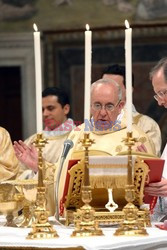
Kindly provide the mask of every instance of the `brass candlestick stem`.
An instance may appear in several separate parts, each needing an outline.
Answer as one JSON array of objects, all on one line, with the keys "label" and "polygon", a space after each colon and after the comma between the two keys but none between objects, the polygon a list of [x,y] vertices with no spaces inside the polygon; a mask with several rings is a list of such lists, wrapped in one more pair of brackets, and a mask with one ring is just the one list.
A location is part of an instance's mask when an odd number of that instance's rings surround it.
[{"label": "brass candlestick stem", "polygon": [[149,234],[146,231],[146,230],[141,222],[138,218],[138,208],[132,203],[135,199],[135,188],[133,182],[133,174],[132,153],[132,147],[135,143],[137,141],[136,139],[132,137],[132,132],[128,132],[127,134],[127,138],[125,138],[125,145],[127,145],[128,149],[128,165],[127,184],[125,188],[125,199],[126,199],[128,203],[127,204],[123,209],[124,217],[124,221],[116,231],[114,234],[116,236],[124,235],[125,236],[145,236]]},{"label": "brass candlestick stem", "polygon": [[46,199],[45,195],[46,189],[43,182],[43,166],[42,151],[45,146],[46,142],[47,143],[46,139],[43,138],[42,134],[37,134],[37,137],[34,143],[37,148],[38,152],[38,184],[37,188],[36,207],[34,213],[35,217],[35,221],[32,225],[32,230],[33,231],[28,234],[27,239],[46,239],[58,237],[58,236],[57,232],[53,229],[53,227],[48,221],[48,211],[46,211]]},{"label": "brass candlestick stem", "polygon": [[82,200],[84,204],[80,209],[77,209],[77,212],[74,213],[74,217],[75,229],[71,235],[72,237],[76,236],[80,237],[89,236],[99,236],[103,235],[103,234],[102,230],[98,227],[98,222],[95,218],[95,212],[94,208],[89,205],[92,199],[92,193],[90,185],[89,176],[89,171],[88,164],[89,166],[88,155],[88,149],[94,141],[89,138],[89,134],[85,132],[84,137],[85,138],[81,140],[82,144],[85,149],[84,162],[84,177],[82,191]]}]

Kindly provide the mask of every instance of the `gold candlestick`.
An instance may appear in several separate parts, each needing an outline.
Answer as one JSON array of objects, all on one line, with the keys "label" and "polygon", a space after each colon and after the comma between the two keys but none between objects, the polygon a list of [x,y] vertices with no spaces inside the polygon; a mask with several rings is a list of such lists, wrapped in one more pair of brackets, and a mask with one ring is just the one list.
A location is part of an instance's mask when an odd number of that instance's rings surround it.
[{"label": "gold candlestick", "polygon": [[123,209],[124,217],[124,221],[121,223],[119,228],[115,231],[114,235],[117,236],[144,236],[148,235],[147,231],[146,230],[141,222],[138,217],[138,208],[132,203],[135,199],[135,188],[133,182],[132,169],[133,171],[132,156],[132,147],[135,143],[138,140],[132,137],[132,132],[128,132],[127,134],[127,138],[124,139],[125,143],[128,147],[128,166],[127,164],[128,169],[127,180],[127,184],[125,188],[125,199],[126,199],[128,203],[127,204]]},{"label": "gold candlestick", "polygon": [[77,209],[77,212],[74,213],[74,219],[75,229],[72,234],[71,236],[73,237],[75,236],[79,237],[90,236],[99,236],[103,235],[103,234],[102,230],[98,227],[98,222],[95,218],[95,212],[94,208],[89,205],[92,199],[92,193],[90,185],[89,176],[89,171],[88,164],[89,166],[88,153],[88,149],[94,141],[89,138],[89,134],[85,132],[84,137],[85,138],[81,140],[82,144],[85,149],[84,162],[84,177],[82,191],[82,200],[84,204],[80,209]]},{"label": "gold candlestick", "polygon": [[32,230],[33,231],[28,234],[27,239],[46,239],[58,237],[58,236],[57,232],[53,229],[53,227],[48,221],[48,211],[46,211],[46,199],[45,195],[46,189],[43,182],[43,167],[42,150],[47,142],[47,140],[43,138],[42,134],[37,134],[37,137],[34,143],[37,148],[38,152],[38,184],[37,188],[36,207],[34,213],[35,217],[35,221],[32,225]]}]

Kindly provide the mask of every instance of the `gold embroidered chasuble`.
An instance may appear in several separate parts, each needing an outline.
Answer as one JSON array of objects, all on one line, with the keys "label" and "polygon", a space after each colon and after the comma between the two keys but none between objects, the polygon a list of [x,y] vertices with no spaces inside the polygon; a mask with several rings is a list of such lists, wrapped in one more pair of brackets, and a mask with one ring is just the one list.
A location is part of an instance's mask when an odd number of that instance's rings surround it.
[{"label": "gold embroidered chasuble", "polygon": [[17,161],[13,147],[10,136],[6,129],[0,127],[0,181],[8,180],[10,179],[14,179],[16,176],[19,170],[18,159]]}]

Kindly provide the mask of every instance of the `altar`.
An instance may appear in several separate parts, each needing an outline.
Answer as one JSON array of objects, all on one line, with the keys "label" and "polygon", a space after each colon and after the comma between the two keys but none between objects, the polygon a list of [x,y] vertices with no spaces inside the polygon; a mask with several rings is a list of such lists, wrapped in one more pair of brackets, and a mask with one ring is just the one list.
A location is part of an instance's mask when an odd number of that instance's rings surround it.
[{"label": "altar", "polygon": [[107,249],[118,250],[123,250],[127,249],[129,250],[136,249],[134,250],[155,249],[163,250],[167,249],[167,231],[159,229],[153,226],[152,228],[146,228],[149,236],[139,237],[135,237],[113,236],[116,229],[115,227],[110,226],[102,228],[104,236],[85,237],[79,238],[70,236],[74,228],[72,227],[67,227],[59,225],[54,226],[59,236],[58,238],[53,239],[31,240],[26,238],[31,229],[32,228],[24,228],[4,227],[1,223],[0,230],[0,249],[13,249],[17,250],[22,249],[67,249],[71,250],[74,249],[83,250],[81,249],[90,250],[103,250]]}]

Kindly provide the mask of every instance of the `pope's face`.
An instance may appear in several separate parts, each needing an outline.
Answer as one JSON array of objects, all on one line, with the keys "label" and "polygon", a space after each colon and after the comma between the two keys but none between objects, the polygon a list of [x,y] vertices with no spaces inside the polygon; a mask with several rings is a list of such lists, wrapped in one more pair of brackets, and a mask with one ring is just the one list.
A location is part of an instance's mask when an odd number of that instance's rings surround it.
[{"label": "pope's face", "polygon": [[152,78],[152,83],[155,94],[157,98],[158,105],[161,106],[165,106],[163,107],[167,108],[167,82],[164,77],[164,74],[162,69],[161,69],[157,72],[156,72]]},{"label": "pope's face", "polygon": [[58,101],[58,100],[57,96],[51,95],[44,97],[43,96],[42,100],[43,120],[45,127],[49,128],[49,130],[52,130],[56,128],[62,124],[63,123],[64,123],[67,118],[67,114],[69,113],[70,108],[68,104],[66,104],[63,108],[62,106]]},{"label": "pope's face", "polygon": [[[110,128],[112,128],[113,125],[116,121],[117,117],[120,112],[122,108],[124,103],[123,102],[119,102],[118,95],[118,91],[116,87],[111,84],[99,84],[92,89],[91,100],[91,113],[93,117],[94,123],[96,127],[97,128],[101,130],[106,130]],[[115,106],[113,110],[112,111],[108,111],[105,107],[110,106],[110,105],[114,105]],[[98,110],[97,111],[94,107],[95,105],[102,106],[102,109]]]}]

